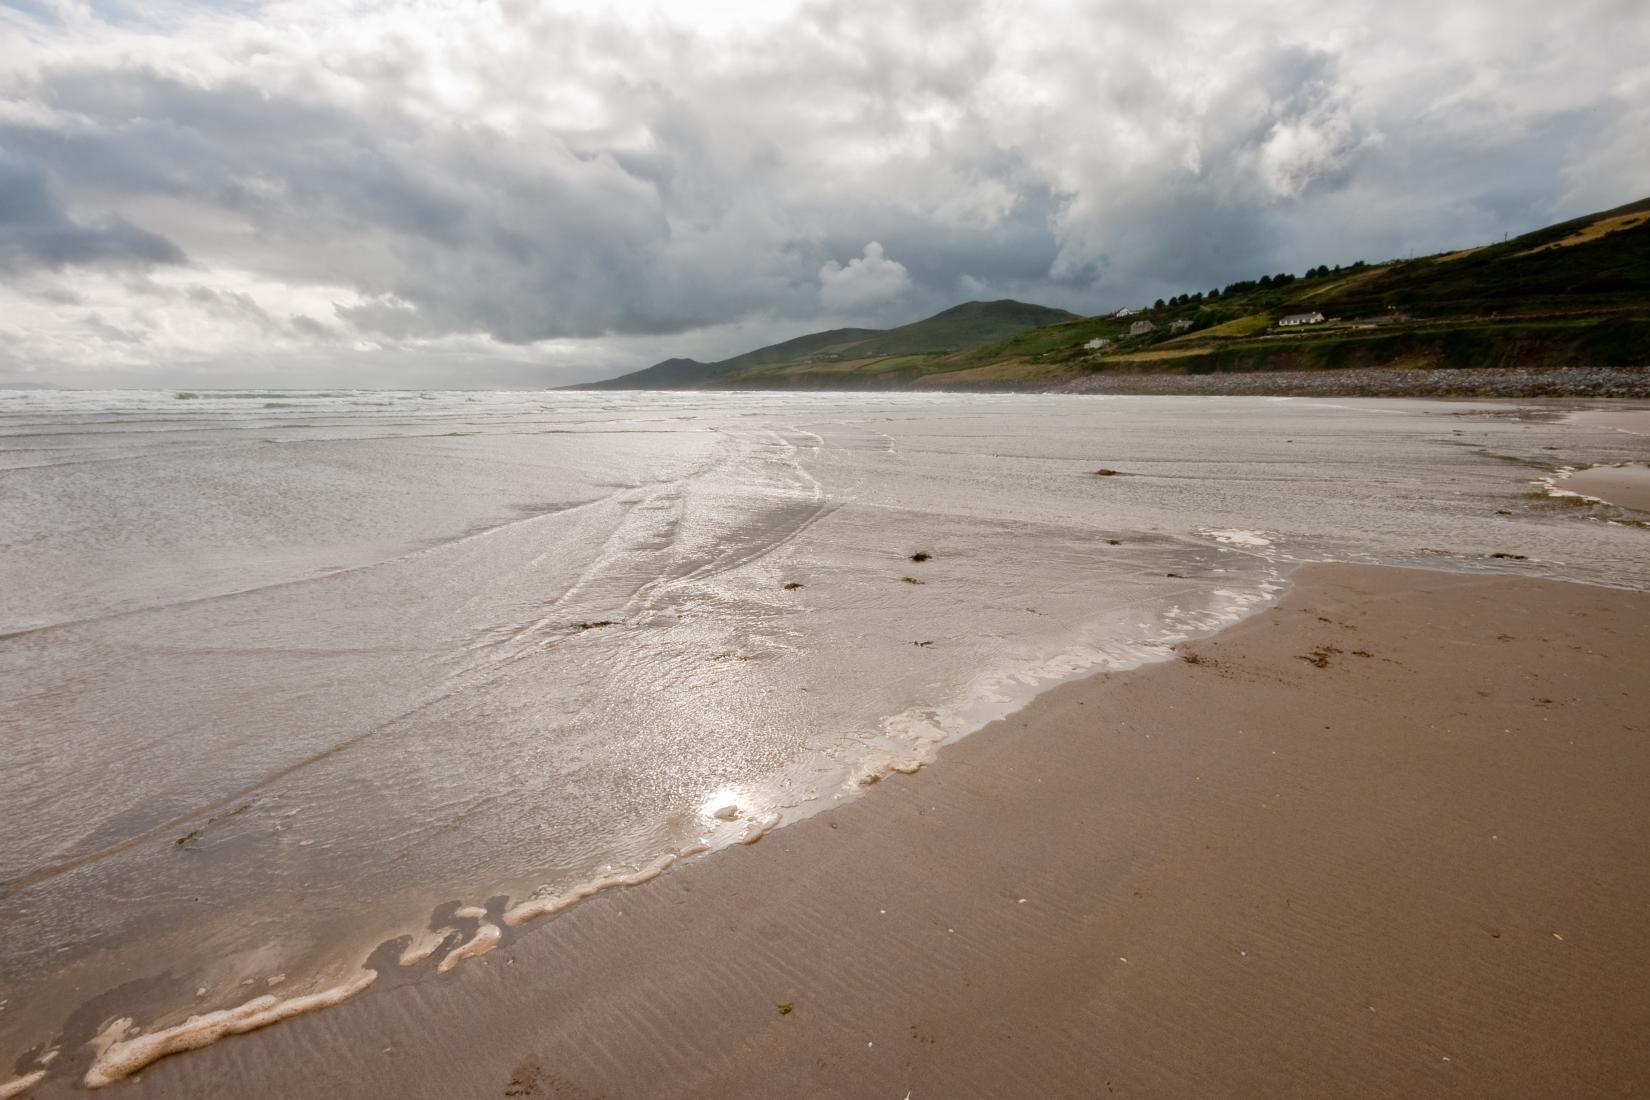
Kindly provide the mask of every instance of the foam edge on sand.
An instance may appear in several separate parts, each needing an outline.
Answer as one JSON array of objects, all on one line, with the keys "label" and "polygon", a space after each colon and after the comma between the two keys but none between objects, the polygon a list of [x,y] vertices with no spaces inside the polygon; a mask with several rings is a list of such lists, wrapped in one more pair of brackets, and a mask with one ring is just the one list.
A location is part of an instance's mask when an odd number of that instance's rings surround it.
[{"label": "foam edge on sand", "polygon": [[348,999],[368,988],[379,977],[375,971],[365,970],[347,982],[316,993],[282,1000],[268,994],[233,1008],[191,1017],[180,1024],[147,1034],[131,1035],[135,1022],[125,1017],[112,1021],[93,1042],[98,1054],[82,1080],[86,1088],[100,1088],[126,1078],[167,1055],[203,1048],[230,1036],[242,1034],[312,1011],[330,1007]]}]

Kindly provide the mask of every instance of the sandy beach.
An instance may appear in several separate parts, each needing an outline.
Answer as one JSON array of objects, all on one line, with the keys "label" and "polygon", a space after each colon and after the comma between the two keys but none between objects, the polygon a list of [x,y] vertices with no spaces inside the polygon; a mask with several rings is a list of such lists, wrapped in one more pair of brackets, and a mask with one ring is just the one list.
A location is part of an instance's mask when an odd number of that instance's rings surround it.
[{"label": "sandy beach", "polygon": [[595,0],[516,6],[453,0],[300,0],[227,4],[8,4],[0,25],[0,1100],[565,1100],[1650,1097],[1650,201],[1643,177],[1650,3],[1545,8],[1474,1],[1417,20],[1361,0],[1282,17],[1274,5]]},{"label": "sandy beach", "polygon": [[[930,769],[889,779],[855,802],[506,936],[502,947],[449,975],[391,965],[371,990],[339,1007],[153,1065],[116,1092],[135,1096],[584,1097],[1332,1096],[1639,1095],[1650,1089],[1650,807],[1649,687],[1637,670],[1650,642],[1650,595],[1547,581],[1350,566],[1306,566],[1282,602],[1211,639],[1184,646],[1181,660],[1072,683],[943,752]],[[66,1091],[59,1075],[32,1094]]]}]

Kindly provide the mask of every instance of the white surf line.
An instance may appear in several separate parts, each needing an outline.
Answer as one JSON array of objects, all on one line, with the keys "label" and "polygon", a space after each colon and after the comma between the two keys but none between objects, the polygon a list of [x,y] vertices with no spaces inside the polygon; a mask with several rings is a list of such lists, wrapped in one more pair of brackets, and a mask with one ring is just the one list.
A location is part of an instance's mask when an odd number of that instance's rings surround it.
[{"label": "white surf line", "polygon": [[[1097,646],[1085,645],[1022,666],[999,670],[975,682],[969,700],[936,707],[914,708],[882,720],[885,736],[905,751],[886,750],[851,775],[843,789],[864,790],[895,773],[913,774],[934,760],[939,749],[1019,711],[1050,688],[1077,678],[1123,671],[1175,658],[1175,645],[1197,637],[1211,637],[1274,602],[1289,586],[1267,556],[1247,549],[1239,551],[1268,562],[1268,566],[1249,591],[1223,587],[1213,593],[1224,601],[1219,606],[1190,611],[1176,604],[1159,613],[1156,632],[1146,638]],[[1267,545],[1271,544],[1256,532],[1222,532],[1252,537]],[[1151,631],[1150,621],[1138,625]]]},{"label": "white surf line", "polygon": [[875,785],[895,773],[910,775],[915,774],[925,766],[926,760],[922,758],[903,760],[886,760],[866,766],[849,779],[852,785],[860,789],[865,789]]},{"label": "white surf line", "polygon": [[206,1047],[227,1037],[244,1034],[305,1013],[337,1005],[368,988],[379,977],[375,971],[365,970],[350,981],[321,992],[282,1000],[268,994],[236,1007],[188,1018],[183,1023],[147,1034],[131,1034],[136,1024],[128,1016],[111,1021],[93,1042],[97,1055],[81,1082],[89,1089],[101,1088],[128,1077],[165,1056]]},{"label": "white surf line", "polygon": [[414,935],[408,945],[402,952],[398,959],[399,965],[403,967],[415,966],[427,959],[446,941],[447,937],[458,930],[448,927],[432,930],[427,930]]},{"label": "white surf line", "polygon": [[46,1077],[48,1071],[43,1068],[28,1074],[0,1084],[0,1100],[13,1100]]},{"label": "white surf line", "polygon": [[[370,987],[379,975],[366,969],[350,982],[318,993],[282,1000],[266,995],[231,1009],[190,1017],[184,1023],[148,1034],[131,1035],[135,1023],[128,1017],[110,1022],[93,1042],[97,1055],[82,1081],[86,1088],[100,1088],[130,1076],[163,1057],[205,1047],[230,1036],[244,1034],[305,1013],[337,1005]],[[513,928],[542,916],[553,915],[606,890],[643,885],[659,877],[679,860],[706,853],[711,847],[703,842],[664,856],[638,870],[586,882],[562,894],[532,898],[504,911],[502,923]],[[491,952],[502,940],[501,926],[483,920],[487,911],[475,905],[457,909],[453,916],[484,921],[474,935],[443,959],[437,970],[444,974],[464,960]],[[1238,599],[1228,613],[1179,614],[1196,633],[1212,632],[1243,617],[1251,603],[1267,603],[1283,585],[1274,578],[1260,584],[1261,592]],[[888,761],[857,776],[854,785],[864,789],[893,773],[912,774],[922,768],[935,747],[958,736],[957,731],[940,731],[940,736],[928,738],[924,754],[916,759]],[[400,955],[401,966],[411,966],[428,958],[455,929],[447,928],[421,933]],[[1022,670],[1011,678],[1029,685],[1045,679],[1059,680],[1081,671],[1093,671],[1095,661],[1064,665],[1057,671],[1051,666],[1038,673]],[[750,822],[738,842],[752,845],[784,822],[781,813],[768,813]],[[0,1094],[0,1100],[10,1100],[46,1076],[43,1070],[4,1085],[17,1091]],[[1143,650],[1160,649],[1159,659],[1167,659],[1166,638],[1155,646],[1135,644],[1135,660],[1112,665],[1119,669],[1145,662]],[[1030,699],[1020,699],[1009,711],[1017,710]],[[1253,535],[1249,532],[1219,532],[1225,534]],[[1173,611],[1164,618],[1173,620],[1178,616]],[[1257,538],[1262,546],[1271,541]]]},{"label": "white surf line", "polygon": [[485,909],[473,905],[456,910],[454,916],[460,918],[475,919],[481,922],[477,930],[471,938],[457,947],[441,960],[436,969],[441,973],[446,973],[466,959],[486,954],[498,946],[502,936],[502,928],[484,919],[487,915]]},{"label": "white surf line", "polygon": [[1196,532],[1226,545],[1258,548],[1272,545],[1272,540],[1268,538],[1260,531],[1237,529],[1218,529],[1202,528]]},{"label": "white surf line", "polygon": [[1577,491],[1558,487],[1559,483],[1579,472],[1597,467],[1560,466],[1552,473],[1529,483],[1540,488],[1546,495],[1556,498],[1574,498],[1595,504],[1608,504],[1602,499]]},{"label": "white surf line", "polygon": [[[88,1089],[101,1088],[129,1077],[166,1056],[204,1048],[230,1036],[245,1034],[309,1012],[335,1006],[369,988],[380,976],[373,970],[364,970],[350,981],[320,992],[282,1000],[267,994],[232,1008],[190,1017],[180,1024],[148,1033],[134,1033],[135,1023],[129,1016],[112,1020],[92,1041],[96,1057],[81,1082]],[[530,899],[505,912],[502,923],[512,927],[558,912],[606,890],[640,885],[657,878],[680,859],[705,853],[710,847],[702,843],[665,856],[636,871],[586,882],[561,895]],[[442,959],[437,972],[446,973],[465,960],[487,954],[501,943],[503,929],[498,925],[484,920],[487,910],[473,905],[458,909],[453,916],[483,921],[474,935]],[[412,966],[429,958],[454,930],[447,928],[419,934],[398,958],[401,966]],[[0,1100],[13,1100],[47,1076],[46,1068],[0,1085]],[[781,821],[779,814],[769,814],[753,824],[740,841],[752,844]]]},{"label": "white surf line", "polygon": [[636,871],[590,881],[574,887],[564,893],[528,899],[505,911],[503,915],[504,925],[516,927],[535,919],[560,912],[581,901],[607,890],[640,885],[657,878],[680,859],[708,851],[708,846],[699,844],[677,853],[668,854]]},{"label": "white surf line", "polygon": [[766,814],[750,822],[739,840],[741,844],[750,845],[756,843],[781,823],[782,815],[776,812]]}]

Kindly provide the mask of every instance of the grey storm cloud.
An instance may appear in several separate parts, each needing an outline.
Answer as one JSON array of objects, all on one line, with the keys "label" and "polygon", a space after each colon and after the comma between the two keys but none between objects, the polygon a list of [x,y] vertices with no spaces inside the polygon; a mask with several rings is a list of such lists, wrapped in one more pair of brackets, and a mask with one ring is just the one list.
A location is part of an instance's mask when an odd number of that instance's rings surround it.
[{"label": "grey storm cloud", "polygon": [[274,5],[149,5],[114,22],[78,0],[0,14],[0,296],[13,363],[140,371],[159,363],[322,362],[393,382],[388,353],[426,357],[422,379],[481,357],[487,379],[566,381],[680,353],[716,355],[825,324],[901,322],[969,295],[1022,297],[1088,312],[1267,272],[1463,244],[1637,198],[1650,169],[1642,135],[1650,130],[1650,9],[1636,2],[1422,4],[1329,0],[1305,19],[1261,1],[939,2],[756,4],[720,23],[700,22],[691,3],[636,17],[587,5],[289,0]]},{"label": "grey storm cloud", "polygon": [[55,199],[44,171],[36,164],[17,160],[0,150],[0,271],[42,267],[54,269],[77,265],[104,264],[138,266],[183,263],[184,255],[170,240],[136,227],[115,213],[88,224],[71,218]]}]

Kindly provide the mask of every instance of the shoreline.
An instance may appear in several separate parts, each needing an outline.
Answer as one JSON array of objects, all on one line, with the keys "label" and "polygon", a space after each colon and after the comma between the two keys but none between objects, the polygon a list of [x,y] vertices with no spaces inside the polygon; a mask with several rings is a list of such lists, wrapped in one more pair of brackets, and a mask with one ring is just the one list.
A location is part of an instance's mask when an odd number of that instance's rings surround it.
[{"label": "shoreline", "polygon": [[[1340,835],[1356,816],[1343,798],[1318,810],[1290,861],[1264,843],[1295,797],[1282,788],[1237,815],[1234,784],[1252,786],[1256,737],[1294,756],[1307,709],[1345,707],[1346,679],[1390,678],[1395,712],[1458,690],[1417,652],[1446,645],[1413,622],[1466,600],[1442,629],[1485,629],[1499,615],[1533,628],[1532,608],[1548,610],[1540,629],[1575,637],[1520,643],[1510,630],[1459,643],[1519,659],[1503,677],[1593,679],[1594,698],[1478,704],[1533,737],[1566,707],[1617,712],[1636,689],[1623,670],[1648,647],[1650,595],[1557,582],[1354,566],[1302,566],[1283,600],[1183,650],[1184,659],[1056,686],[1013,715],[945,748],[935,767],[880,783],[880,791],[771,834],[764,844],[681,866],[643,888],[607,892],[533,928],[444,980],[389,973],[359,998],[263,1033],[157,1063],[120,1088],[147,1095],[276,1095],[324,1085],[352,1095],[747,1095],[765,1080],[807,1081],[813,1095],[1090,1093],[1113,1080],[1144,1096],[1239,1085],[1284,1093],[1289,1080],[1346,1095],[1441,1088],[1440,1065],[1475,1081],[1526,1081],[1543,1070],[1515,1056],[1531,1044],[1554,1052],[1554,1040],[1528,1034],[1498,1052],[1500,1079],[1473,1052],[1505,1045],[1475,1017],[1432,1062],[1392,1062],[1393,1049],[1345,1028],[1307,1045],[1341,1052],[1338,1060],[1292,1055],[1299,1077],[1281,1078],[1228,1042],[1262,1020],[1229,1015],[1241,1007],[1296,1025],[1291,989],[1325,997],[1324,967],[1338,964],[1329,910],[1300,942],[1286,907],[1244,931],[1250,889],[1199,852],[1199,838],[1260,860],[1262,884],[1279,881],[1381,909],[1402,928],[1431,914],[1392,907],[1389,890],[1364,897],[1345,860],[1311,863],[1320,834]],[[1462,975],[1449,996],[1480,1004],[1486,979],[1477,938],[1528,954],[1545,999],[1530,1010],[1573,1039],[1577,1019],[1600,1024],[1598,1007],[1571,1003],[1587,982],[1557,980],[1538,936],[1500,911],[1498,934],[1449,929],[1456,951],[1409,943],[1427,965],[1361,944],[1364,979],[1401,1001],[1392,972]],[[1505,863],[1523,907],[1552,908],[1580,896],[1552,859]],[[1446,800],[1407,826],[1387,813],[1338,841],[1380,850],[1462,813]],[[1626,950],[1594,984],[1650,970],[1650,943],[1595,900],[1583,906]],[[1239,744],[1200,744],[1200,721],[1218,727],[1243,710],[1283,706],[1267,734],[1243,734]],[[1459,909],[1466,866],[1419,845],[1455,872],[1448,885],[1424,864],[1392,879]],[[1650,840],[1644,811],[1628,805],[1560,808],[1580,816],[1615,813],[1616,837],[1596,837],[1596,848]],[[1637,1050],[1609,1065],[1567,1066],[1567,1082],[1612,1073],[1622,1082],[1650,1083],[1650,1067]],[[1139,1023],[1136,995],[1151,1004],[1160,1024],[1187,1012],[1209,1027],[1171,1036]],[[1510,784],[1535,781],[1527,751],[1516,761],[1474,760]],[[1641,727],[1637,755],[1602,770],[1618,784],[1649,771]],[[1627,851],[1617,872],[1650,894],[1643,844]],[[1166,789],[1154,737],[1194,767]],[[1447,792],[1400,768],[1414,808]],[[1233,1076],[1174,1082],[1175,1072],[1219,1063]],[[1205,958],[1210,942],[1245,939],[1256,951]],[[1261,972],[1275,1003],[1235,982],[1247,968]],[[1643,996],[1617,1030],[1650,1024]],[[1323,601],[1338,602],[1335,615],[1290,621]],[[1293,785],[1349,781],[1305,769]],[[1344,744],[1362,767],[1398,767]],[[1604,645],[1626,647],[1613,669],[1599,663]],[[46,1095],[67,1079],[57,1074],[29,1095]],[[1552,816],[1552,805],[1530,805],[1522,818]],[[1352,908],[1360,934],[1384,936]],[[1180,905],[1189,889],[1218,904]],[[1577,734],[1600,719],[1572,714]],[[1097,1046],[1084,1056],[1074,1027]],[[1172,961],[1188,951],[1208,968]],[[1400,625],[1414,633],[1372,641]]]},{"label": "shoreline", "polygon": [[1611,428],[1628,434],[1641,435],[1650,435],[1650,408],[1633,403],[1624,408],[1594,408],[1573,413],[1570,418],[1572,422],[1582,425]]},{"label": "shoreline", "polygon": [[1650,465],[1631,464],[1594,466],[1567,473],[1551,482],[1550,490],[1556,495],[1569,495],[1650,515]]},{"label": "shoreline", "polygon": [[1350,367],[1329,369],[1193,373],[1098,373],[1062,380],[1051,392],[1135,395],[1201,395],[1398,398],[1604,399],[1629,402],[1650,397],[1650,371],[1643,367],[1473,368],[1424,368]]},{"label": "shoreline", "polygon": [[[1270,607],[1289,586],[1287,571],[1274,567],[1247,593],[1226,592],[1220,606],[1189,610],[1177,608],[1159,623],[1159,637],[1101,651],[1085,649],[984,678],[982,694],[964,707],[918,707],[888,718],[885,723],[906,723],[906,753],[876,757],[845,781],[840,792],[769,812],[740,812],[726,819],[741,831],[713,846],[707,839],[663,854],[636,869],[607,873],[550,895],[492,896],[481,906],[450,899],[433,903],[429,929],[391,936],[353,959],[341,958],[282,995],[267,991],[251,995],[260,984],[246,980],[247,999],[185,1016],[175,1010],[151,1021],[111,1012],[116,1002],[106,994],[98,999],[103,1021],[85,1045],[91,1049],[77,1085],[94,1091],[135,1079],[153,1064],[309,1014],[333,1009],[391,976],[410,982],[444,974],[519,937],[527,926],[558,915],[599,895],[639,887],[688,862],[757,843],[771,832],[851,804],[892,775],[911,775],[934,764],[940,751],[1015,716],[1046,693],[1102,675],[1110,675],[1175,660],[1177,647],[1192,639],[1211,637]],[[0,1100],[33,1094],[67,1046],[59,1036],[40,1059],[20,1058],[24,1071],[0,1084]],[[1201,529],[1198,534],[1224,544],[1264,546],[1268,541],[1251,532]],[[935,714],[944,712],[950,723],[940,723]],[[388,968],[391,960],[407,974]]]},{"label": "shoreline", "polygon": [[792,377],[787,385],[740,384],[630,387],[573,385],[560,390],[607,392],[840,393],[944,393],[1099,394],[1125,396],[1264,396],[1470,399],[1559,399],[1640,402],[1650,398],[1650,367],[1563,366],[1559,367],[1351,367],[1230,371],[1062,369],[1066,364],[1051,364],[1025,375],[974,374],[966,370],[914,376],[898,373],[852,377],[834,373]]}]

